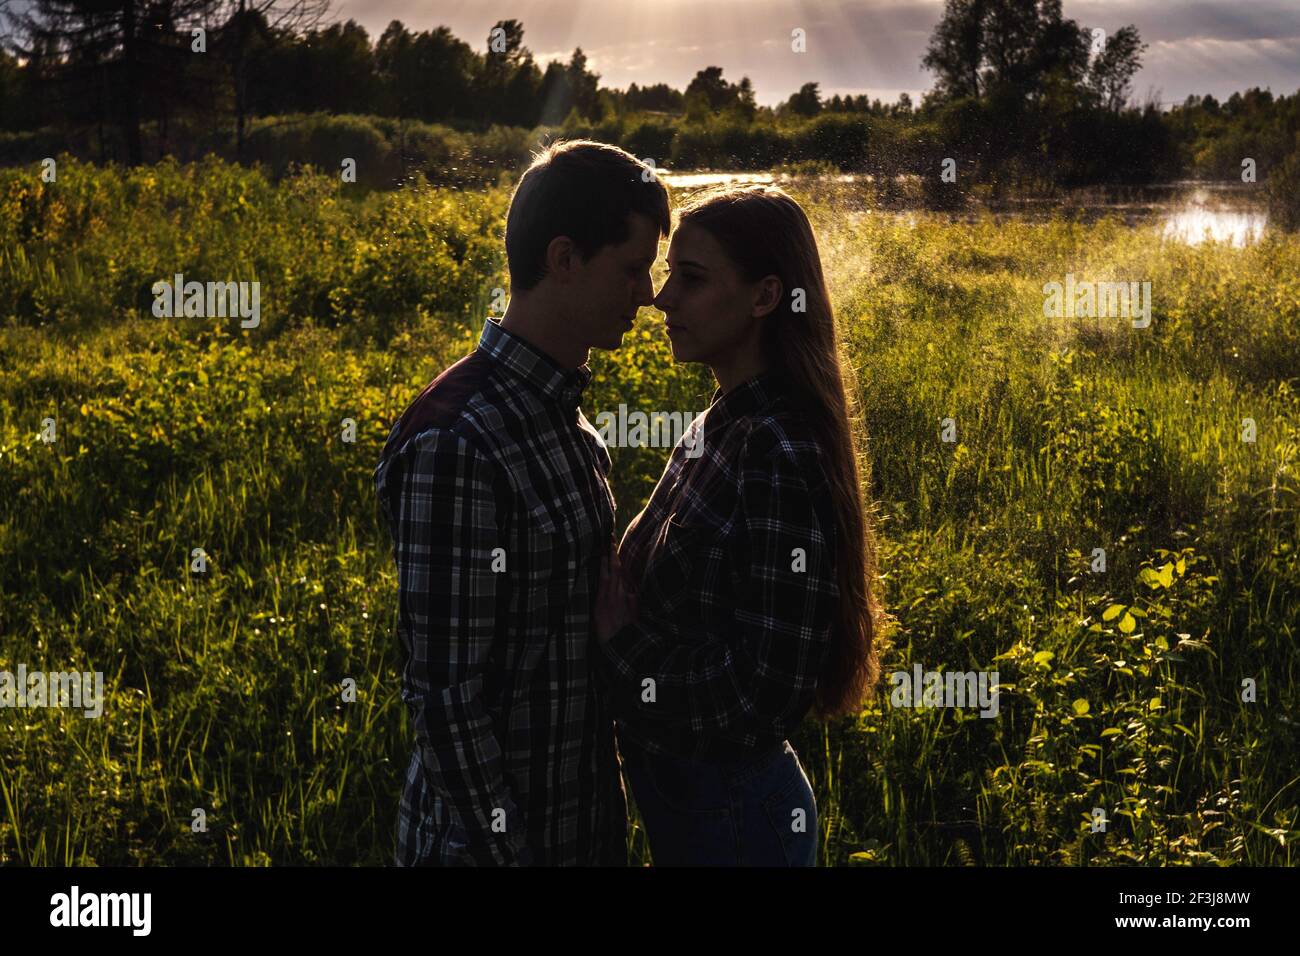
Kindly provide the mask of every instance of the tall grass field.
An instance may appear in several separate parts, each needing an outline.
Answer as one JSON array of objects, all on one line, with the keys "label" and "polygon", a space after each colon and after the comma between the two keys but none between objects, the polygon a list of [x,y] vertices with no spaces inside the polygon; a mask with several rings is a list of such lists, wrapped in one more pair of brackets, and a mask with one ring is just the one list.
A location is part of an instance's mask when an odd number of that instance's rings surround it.
[{"label": "tall grass field", "polygon": [[[897,622],[882,650],[884,681],[856,718],[804,724],[792,739],[816,788],[823,865],[1296,865],[1300,818],[1300,237],[1277,233],[1244,247],[1167,241],[1156,227],[1057,216],[1044,221],[881,212],[861,188],[808,178],[787,185],[812,218],[864,416],[887,605]],[[392,547],[373,498],[373,472],[390,424],[425,383],[471,349],[507,282],[502,240],[509,185],[460,190],[416,181],[398,191],[366,192],[308,168],[277,179],[221,161],[102,169],[62,157],[53,183],[35,165],[0,170],[0,670],[103,671],[103,717],[66,708],[0,707],[0,863],[31,865],[387,865],[411,734],[402,702]],[[646,309],[618,352],[594,351],[583,411],[700,411],[714,390],[707,368],[674,365],[658,314]],[[154,317],[150,286],[179,272],[187,279],[260,282],[262,320]],[[1152,321],[1044,317],[1044,285],[1067,278],[1150,282]],[[926,670],[998,672],[999,712],[899,705],[890,674]],[[619,532],[644,505],[666,460],[667,448],[611,447]],[[630,863],[650,860],[634,815]]]}]

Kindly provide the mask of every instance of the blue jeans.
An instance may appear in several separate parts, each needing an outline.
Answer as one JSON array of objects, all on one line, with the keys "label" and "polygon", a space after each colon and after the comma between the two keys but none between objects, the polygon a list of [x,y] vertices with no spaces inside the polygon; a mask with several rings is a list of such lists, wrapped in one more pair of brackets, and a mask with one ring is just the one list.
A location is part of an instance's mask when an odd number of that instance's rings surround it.
[{"label": "blue jeans", "polygon": [[746,760],[724,764],[650,754],[621,735],[624,774],[642,818],[655,865],[672,866],[709,865],[732,866],[816,866],[819,835],[814,793],[792,746],[786,741]]}]

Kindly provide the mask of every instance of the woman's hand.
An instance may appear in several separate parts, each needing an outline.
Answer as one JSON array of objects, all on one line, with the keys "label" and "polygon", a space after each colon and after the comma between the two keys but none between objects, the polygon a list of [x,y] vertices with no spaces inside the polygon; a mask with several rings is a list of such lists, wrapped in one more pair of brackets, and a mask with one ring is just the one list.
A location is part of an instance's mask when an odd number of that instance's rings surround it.
[{"label": "woman's hand", "polygon": [[598,641],[603,645],[621,628],[636,618],[636,602],[635,591],[629,589],[623,575],[616,546],[611,545],[610,555],[603,559],[600,582],[594,609],[594,627]]}]

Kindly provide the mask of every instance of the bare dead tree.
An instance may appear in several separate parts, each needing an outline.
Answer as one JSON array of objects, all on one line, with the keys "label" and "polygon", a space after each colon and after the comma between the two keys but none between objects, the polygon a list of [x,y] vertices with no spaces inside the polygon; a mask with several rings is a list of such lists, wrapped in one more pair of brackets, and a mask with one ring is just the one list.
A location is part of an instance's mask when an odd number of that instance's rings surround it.
[{"label": "bare dead tree", "polygon": [[221,49],[231,74],[236,130],[236,156],[242,162],[245,158],[246,129],[249,110],[248,79],[249,52],[254,42],[272,43],[283,37],[302,34],[317,28],[329,14],[330,0],[215,0],[213,14],[222,34]]}]

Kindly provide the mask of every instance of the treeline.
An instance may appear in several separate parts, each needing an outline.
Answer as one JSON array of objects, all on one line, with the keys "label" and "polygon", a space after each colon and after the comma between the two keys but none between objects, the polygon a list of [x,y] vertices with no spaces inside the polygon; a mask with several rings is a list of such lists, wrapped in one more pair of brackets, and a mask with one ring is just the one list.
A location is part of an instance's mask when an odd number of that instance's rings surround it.
[{"label": "treeline", "polygon": [[109,5],[95,0],[35,0],[24,14],[7,14],[4,50],[0,55],[0,130],[14,132],[53,128],[92,127],[106,157],[118,143],[128,151],[123,160],[136,164],[183,148],[188,119],[232,129],[240,150],[248,123],[253,117],[316,112],[401,117],[483,131],[494,124],[531,127],[562,122],[570,114],[597,120],[612,111],[680,102],[663,87],[617,93],[600,89],[580,47],[567,64],[549,63],[543,71],[523,43],[523,26],[516,20],[500,21],[490,30],[482,54],[444,27],[416,33],[394,20],[375,41],[356,21],[323,25],[324,0],[123,0]]},{"label": "treeline", "polygon": [[1102,33],[1063,17],[1060,0],[949,0],[922,60],[937,82],[918,105],[905,95],[893,104],[863,95],[823,98],[817,83],[807,83],[774,108],[757,105],[749,77],[732,83],[716,65],[701,69],[683,91],[662,83],[616,90],[602,85],[579,47],[566,62],[536,63],[519,20],[497,21],[478,50],[443,27],[417,33],[395,20],[375,40],[356,22],[324,24],[321,0],[120,0],[34,0],[22,15],[9,15],[6,51],[0,54],[0,163],[28,162],[65,151],[93,160],[136,163],[216,153],[246,162],[267,161],[276,170],[297,162],[337,168],[341,157],[357,158],[360,177],[373,185],[391,185],[418,171],[434,181],[493,180],[502,168],[524,160],[537,137],[510,130],[599,137],[665,166],[744,169],[803,162],[885,176],[949,169],[961,181],[1061,185],[1149,182],[1190,175],[1237,179],[1250,158],[1262,180],[1298,148],[1300,99],[1253,89],[1222,102],[1194,97],[1171,111],[1131,104],[1132,82],[1145,47],[1132,25]]},{"label": "treeline", "polygon": [[1300,93],[1275,97],[1270,91],[1254,88],[1234,94],[1221,103],[1213,96],[1189,96],[1185,102],[1165,114],[1164,119],[1180,149],[1180,166],[1208,178],[1236,179],[1241,176],[1243,160],[1252,160],[1263,170],[1273,170],[1300,151]]}]

